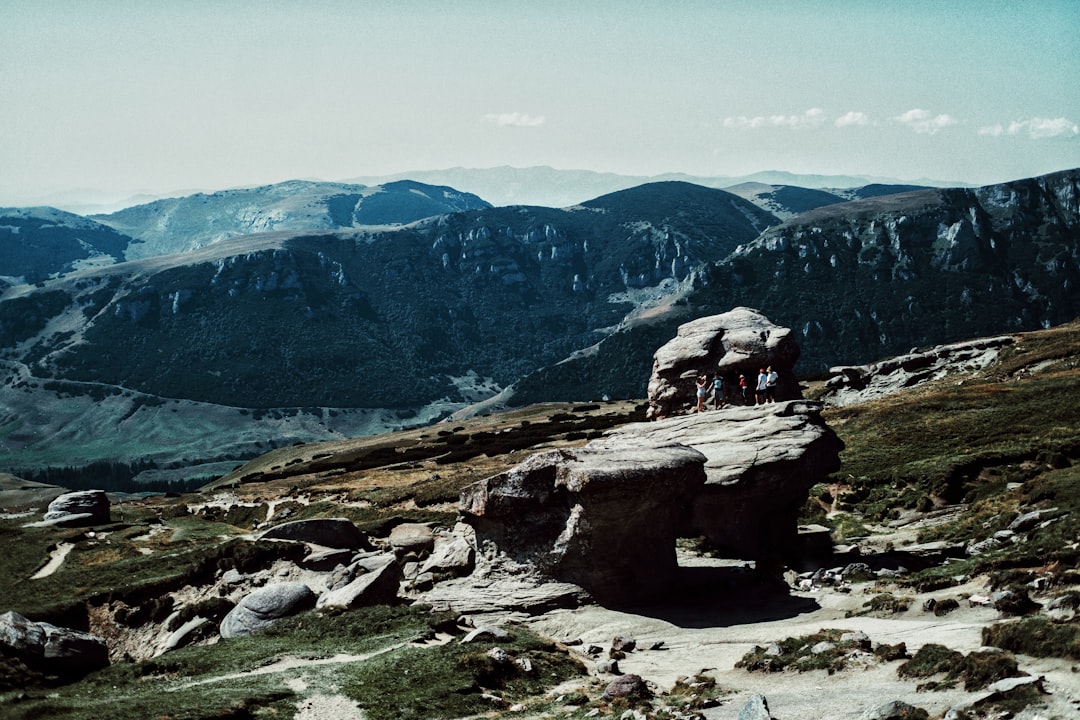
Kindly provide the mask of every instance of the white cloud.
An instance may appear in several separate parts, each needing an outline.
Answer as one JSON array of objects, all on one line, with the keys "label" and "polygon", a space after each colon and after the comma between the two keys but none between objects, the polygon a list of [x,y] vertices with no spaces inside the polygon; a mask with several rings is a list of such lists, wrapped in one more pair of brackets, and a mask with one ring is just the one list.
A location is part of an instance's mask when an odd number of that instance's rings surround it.
[{"label": "white cloud", "polygon": [[927,110],[915,108],[891,119],[908,127],[918,134],[935,134],[945,128],[959,124],[957,120],[948,114],[939,114],[935,116]]},{"label": "white cloud", "polygon": [[729,128],[747,128],[780,127],[795,128],[820,126],[825,120],[824,110],[820,108],[810,108],[802,113],[794,115],[749,116],[735,116],[725,118],[722,122],[723,126]]},{"label": "white cloud", "polygon": [[839,128],[856,126],[860,127],[870,125],[870,119],[865,113],[856,111],[849,111],[834,121],[834,125]]},{"label": "white cloud", "polygon": [[509,126],[518,127],[538,127],[543,125],[547,122],[545,116],[532,116],[526,113],[514,112],[507,113],[489,113],[483,116],[483,120],[501,127]]},{"label": "white cloud", "polygon": [[999,137],[1005,135],[1015,136],[1026,135],[1032,139],[1041,139],[1063,137],[1067,138],[1080,136],[1080,125],[1064,117],[1050,119],[1048,118],[1033,117],[1029,119],[1011,121],[1008,126],[997,123],[979,128],[977,133],[984,136]]}]

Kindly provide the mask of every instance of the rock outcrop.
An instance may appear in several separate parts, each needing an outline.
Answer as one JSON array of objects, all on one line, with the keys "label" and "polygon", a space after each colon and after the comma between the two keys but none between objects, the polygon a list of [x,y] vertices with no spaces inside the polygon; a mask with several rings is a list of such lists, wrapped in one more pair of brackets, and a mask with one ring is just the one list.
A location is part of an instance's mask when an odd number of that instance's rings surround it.
[{"label": "rock outcrop", "polygon": [[938,346],[926,351],[913,352],[868,365],[854,366],[841,366],[830,368],[831,377],[826,384],[827,391],[820,397],[826,404],[840,406],[860,403],[888,395],[924,382],[939,379],[953,372],[972,372],[988,367],[998,356],[1002,349],[1015,343],[1016,338],[1012,336],[1000,336]]},{"label": "rock outcrop", "polygon": [[783,399],[801,398],[799,387],[792,370],[801,352],[789,329],[776,326],[755,309],[738,307],[726,313],[700,318],[680,326],[675,337],[656,351],[648,387],[649,408],[646,417],[656,419],[684,413],[695,405],[695,380],[699,374],[706,374],[711,380],[713,373],[719,372],[724,379],[725,396],[729,402],[742,402],[739,392],[739,375],[744,374],[750,384],[751,397],[760,369],[771,367],[779,376],[777,397]]},{"label": "rock outcrop", "polygon": [[317,518],[287,522],[274,527],[261,534],[260,539],[292,540],[310,543],[331,548],[369,549],[370,545],[365,534],[351,521],[345,518]]},{"label": "rock outcrop", "polygon": [[488,565],[498,565],[511,574],[522,574],[579,585],[601,600],[627,601],[665,588],[677,567],[674,543],[690,500],[705,482],[704,455],[690,448],[674,444],[638,443],[631,447],[589,447],[541,452],[510,470],[463,488],[460,503],[462,521],[474,528],[480,553]]},{"label": "rock outcrop", "polygon": [[108,523],[110,519],[110,502],[104,490],[87,490],[67,493],[59,496],[50,503],[43,519],[43,524],[71,527]]},{"label": "rock outcrop", "polygon": [[0,655],[11,655],[19,659],[28,667],[48,675],[66,678],[73,678],[109,665],[108,649],[103,639],[82,631],[60,627],[44,622],[34,622],[14,612],[7,612],[0,615]]},{"label": "rock outcrop", "polygon": [[844,445],[820,417],[821,404],[802,399],[754,407],[730,407],[723,410],[625,426],[612,431],[588,446],[614,453],[648,444],[682,444],[701,452],[705,457],[706,482],[693,496],[686,524],[679,530],[682,536],[704,535],[711,543],[732,555],[770,565],[795,559],[799,550],[797,514],[806,500],[810,488],[840,467],[838,454]]}]

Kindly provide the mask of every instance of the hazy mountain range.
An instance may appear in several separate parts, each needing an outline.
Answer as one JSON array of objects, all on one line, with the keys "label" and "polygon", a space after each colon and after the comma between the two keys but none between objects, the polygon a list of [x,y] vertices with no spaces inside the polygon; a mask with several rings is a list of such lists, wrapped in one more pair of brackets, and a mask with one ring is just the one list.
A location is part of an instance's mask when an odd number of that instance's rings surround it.
[{"label": "hazy mountain range", "polygon": [[493,207],[475,195],[412,181],[366,186],[297,182],[162,201],[91,219],[42,208],[1,210],[0,384],[0,468],[81,465],[95,460],[144,458],[186,466],[253,455],[271,444],[363,433],[436,419],[498,394],[502,402],[643,396],[652,354],[687,319],[748,304],[796,331],[803,353],[798,369],[805,374],[961,338],[1049,326],[1074,318],[1080,305],[1080,171],[1067,172],[976,189],[909,189],[869,185],[834,191],[760,184],[724,191],[683,182],[650,183],[563,207]]}]

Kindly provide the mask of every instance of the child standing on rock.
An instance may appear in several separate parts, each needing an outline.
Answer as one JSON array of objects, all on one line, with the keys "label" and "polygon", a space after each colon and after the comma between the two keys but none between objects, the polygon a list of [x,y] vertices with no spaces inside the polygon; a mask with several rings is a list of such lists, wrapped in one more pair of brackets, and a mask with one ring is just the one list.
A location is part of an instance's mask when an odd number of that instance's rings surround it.
[{"label": "child standing on rock", "polygon": [[700,413],[705,411],[705,403],[706,393],[707,377],[704,373],[697,377],[696,384],[696,394],[697,402],[696,411]]}]

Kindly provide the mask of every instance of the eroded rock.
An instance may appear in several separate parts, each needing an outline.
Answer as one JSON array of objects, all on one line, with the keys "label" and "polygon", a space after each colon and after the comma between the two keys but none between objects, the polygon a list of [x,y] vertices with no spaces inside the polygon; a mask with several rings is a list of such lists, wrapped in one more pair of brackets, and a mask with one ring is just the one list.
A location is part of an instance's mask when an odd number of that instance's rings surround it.
[{"label": "eroded rock", "polygon": [[261,535],[260,539],[290,540],[310,543],[330,548],[370,549],[366,535],[351,521],[345,518],[316,518],[286,522],[269,529]]},{"label": "eroded rock", "polygon": [[67,493],[56,498],[50,503],[44,516],[42,524],[70,527],[109,523],[110,519],[110,502],[104,490],[87,490]]},{"label": "eroded rock", "polygon": [[300,612],[315,605],[316,596],[306,584],[298,582],[288,582],[268,585],[253,592],[242,599],[240,603],[227,614],[220,624],[220,633],[223,638],[229,638],[252,634],[267,627],[277,620]]},{"label": "eroded rock", "polygon": [[10,654],[24,662],[26,666],[47,674],[68,678],[77,677],[109,665],[108,649],[104,639],[81,631],[57,626],[44,622],[34,622],[15,612],[0,613],[0,655]]},{"label": "eroded rock", "polygon": [[597,597],[626,601],[665,588],[676,569],[675,539],[689,501],[705,482],[704,455],[690,448],[673,444],[637,443],[632,446],[563,449],[538,453],[510,470],[463,488],[460,505],[463,521],[475,529],[478,545],[489,562],[515,565],[518,573],[579,585]]},{"label": "eroded rock", "polygon": [[657,350],[648,387],[649,408],[646,415],[651,420],[684,413],[695,405],[695,378],[704,372],[711,380],[713,373],[719,372],[724,378],[725,396],[729,402],[742,402],[739,392],[739,375],[744,374],[750,384],[750,402],[753,403],[753,392],[760,369],[771,368],[779,375],[777,397],[781,399],[801,398],[801,393],[792,369],[801,352],[789,329],[777,326],[756,310],[739,306],[726,313],[700,318],[680,326],[676,337]]}]

